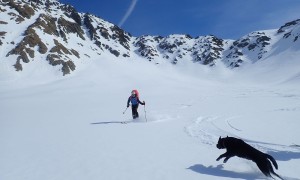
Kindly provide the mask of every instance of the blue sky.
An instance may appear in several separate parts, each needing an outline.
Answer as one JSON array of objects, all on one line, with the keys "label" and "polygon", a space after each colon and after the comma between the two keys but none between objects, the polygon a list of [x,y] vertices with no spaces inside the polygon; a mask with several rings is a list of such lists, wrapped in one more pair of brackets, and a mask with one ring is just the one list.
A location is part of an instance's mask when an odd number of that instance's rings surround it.
[{"label": "blue sky", "polygon": [[91,0],[87,1],[83,0],[60,0],[60,2],[70,4],[79,12],[88,12],[96,15],[105,20],[117,25],[134,36],[149,35],[157,35],[166,36],[172,34],[189,34],[194,37],[199,36],[203,36],[211,34],[224,39],[237,39],[253,31],[269,29],[276,29],[288,22],[293,20],[300,19],[300,0]]}]

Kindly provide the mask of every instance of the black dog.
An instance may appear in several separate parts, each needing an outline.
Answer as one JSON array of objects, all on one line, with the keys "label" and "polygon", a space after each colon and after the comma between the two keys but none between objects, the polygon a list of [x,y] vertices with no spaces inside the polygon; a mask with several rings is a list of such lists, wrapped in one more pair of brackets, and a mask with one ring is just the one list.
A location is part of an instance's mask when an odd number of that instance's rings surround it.
[{"label": "black dog", "polygon": [[227,162],[229,158],[236,156],[250,160],[251,160],[256,163],[259,168],[262,172],[262,173],[268,177],[272,177],[271,173],[283,180],[279,175],[275,173],[270,162],[271,161],[276,169],[278,169],[278,165],[273,157],[258,150],[254,148],[248,144],[243,141],[243,140],[232,137],[227,137],[225,138],[219,138],[217,145],[216,145],[218,149],[222,149],[226,148],[227,152],[221,155],[216,159],[217,161],[221,159],[221,158],[225,158],[223,162],[225,163]]}]

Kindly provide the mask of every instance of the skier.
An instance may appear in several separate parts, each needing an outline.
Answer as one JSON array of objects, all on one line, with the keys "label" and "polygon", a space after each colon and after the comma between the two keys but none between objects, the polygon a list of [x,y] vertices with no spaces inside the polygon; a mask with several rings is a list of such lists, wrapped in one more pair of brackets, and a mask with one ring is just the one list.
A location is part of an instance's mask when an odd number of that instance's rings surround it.
[{"label": "skier", "polygon": [[139,104],[145,105],[145,101],[141,102],[139,99],[139,95],[137,90],[132,90],[131,95],[128,99],[127,104],[127,108],[129,107],[129,103],[131,103],[132,113],[133,119],[135,119],[139,117],[138,110],[137,112]]}]

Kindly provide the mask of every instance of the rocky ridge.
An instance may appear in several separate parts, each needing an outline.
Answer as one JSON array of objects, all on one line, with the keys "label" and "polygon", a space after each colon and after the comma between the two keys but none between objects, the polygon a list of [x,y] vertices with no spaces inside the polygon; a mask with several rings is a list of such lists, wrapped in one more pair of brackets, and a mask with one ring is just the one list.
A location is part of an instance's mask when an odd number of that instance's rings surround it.
[{"label": "rocky ridge", "polygon": [[[277,30],[257,31],[244,36],[237,40],[225,40],[212,35],[195,37],[195,39],[189,35],[170,35],[166,37],[158,36],[148,36],[134,37],[130,34],[117,26],[89,13],[80,13],[72,6],[63,4],[56,0],[22,0],[18,1],[8,0],[2,0],[0,7],[0,16],[2,17],[0,21],[0,49],[3,55],[1,58],[11,62],[14,61],[13,68],[17,71],[22,71],[25,64],[29,64],[33,61],[47,61],[48,64],[59,68],[63,75],[69,74],[76,69],[76,65],[84,59],[89,59],[97,57],[101,60],[102,55],[107,54],[113,58],[124,59],[133,59],[138,56],[157,64],[168,62],[176,64],[188,61],[199,64],[211,66],[217,66],[220,62],[230,68],[237,68],[248,63],[254,63],[265,58],[272,53],[274,47],[282,46],[291,47],[299,47],[300,25],[300,20],[289,22],[282,26]],[[85,51],[81,50],[85,47]]]}]

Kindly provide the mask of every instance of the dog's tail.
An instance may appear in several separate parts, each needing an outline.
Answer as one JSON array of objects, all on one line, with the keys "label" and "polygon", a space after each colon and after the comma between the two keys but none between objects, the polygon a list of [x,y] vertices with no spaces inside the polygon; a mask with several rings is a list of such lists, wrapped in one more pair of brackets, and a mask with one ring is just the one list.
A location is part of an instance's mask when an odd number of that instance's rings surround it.
[{"label": "dog's tail", "polygon": [[277,163],[274,158],[270,155],[266,154],[266,156],[272,163],[277,170],[278,168],[278,167]]}]

